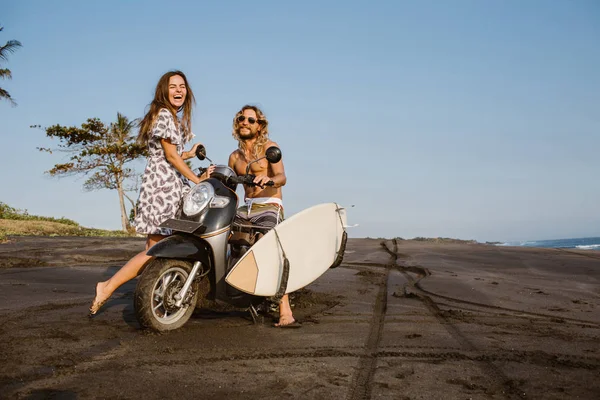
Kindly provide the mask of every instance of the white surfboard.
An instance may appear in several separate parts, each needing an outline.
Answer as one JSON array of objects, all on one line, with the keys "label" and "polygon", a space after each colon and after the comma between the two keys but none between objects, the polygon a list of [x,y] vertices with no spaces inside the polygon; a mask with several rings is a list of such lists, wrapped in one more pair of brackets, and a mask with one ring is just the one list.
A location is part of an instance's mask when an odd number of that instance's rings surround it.
[{"label": "white surfboard", "polygon": [[329,269],[336,259],[342,243],[342,238],[347,224],[345,209],[334,203],[325,203],[308,208],[286,219],[270,231],[253,245],[231,269],[225,279],[227,283],[241,291],[259,296],[274,296],[280,288],[284,266],[284,252],[289,262],[289,273],[285,293],[293,292],[311,283]]}]

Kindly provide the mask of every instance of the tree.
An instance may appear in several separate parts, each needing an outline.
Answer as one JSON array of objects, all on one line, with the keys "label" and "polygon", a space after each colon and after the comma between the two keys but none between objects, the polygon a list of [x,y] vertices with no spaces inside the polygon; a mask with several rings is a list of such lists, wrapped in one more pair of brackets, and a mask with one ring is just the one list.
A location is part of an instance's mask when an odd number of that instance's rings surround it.
[{"label": "tree", "polygon": [[[6,44],[0,47],[0,62],[4,61],[8,61],[8,55],[15,52],[17,48],[22,46],[20,42],[15,40],[9,40]],[[12,98],[8,92],[4,89],[0,87],[0,99],[5,99],[9,101],[11,105],[16,106],[16,102]],[[0,79],[12,79],[12,75],[10,70],[5,68],[0,68]],[[4,29],[0,26],[0,32]]]},{"label": "tree", "polygon": [[[47,137],[59,139],[59,144],[56,150],[70,154],[69,162],[57,164],[46,173],[59,177],[80,174],[90,177],[84,182],[84,189],[88,190],[109,189],[118,191],[120,205],[122,229],[127,232],[129,225],[124,199],[126,198],[135,206],[133,200],[125,194],[129,191],[137,190],[137,183],[138,175],[125,165],[146,153],[146,148],[137,143],[131,133],[138,120],[130,121],[123,114],[117,113],[117,120],[107,126],[97,118],[91,118],[79,128],[56,125],[44,129]],[[37,148],[41,151],[45,151],[52,154],[53,150],[48,148]]]}]

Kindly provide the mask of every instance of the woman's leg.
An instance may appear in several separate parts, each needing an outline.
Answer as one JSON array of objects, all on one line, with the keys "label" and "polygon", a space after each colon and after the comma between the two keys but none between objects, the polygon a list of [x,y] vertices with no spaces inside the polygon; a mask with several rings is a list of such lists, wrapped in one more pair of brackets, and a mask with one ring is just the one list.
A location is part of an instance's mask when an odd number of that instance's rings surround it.
[{"label": "woman's leg", "polygon": [[103,282],[98,282],[96,288],[96,295],[91,307],[90,308],[90,314],[95,314],[98,310],[110,297],[115,290],[123,284],[138,276],[141,270],[152,257],[145,254],[154,244],[167,236],[159,235],[148,235],[145,250],[137,254],[131,259],[109,279]]}]

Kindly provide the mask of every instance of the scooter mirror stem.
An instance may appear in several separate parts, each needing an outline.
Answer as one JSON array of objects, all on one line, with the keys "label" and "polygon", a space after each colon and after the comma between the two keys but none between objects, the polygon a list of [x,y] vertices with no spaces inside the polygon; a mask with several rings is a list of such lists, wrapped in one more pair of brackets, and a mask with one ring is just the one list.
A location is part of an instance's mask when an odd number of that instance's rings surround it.
[{"label": "scooter mirror stem", "polygon": [[246,171],[246,175],[250,174],[249,173],[250,168],[251,164],[252,164],[266,158],[266,156],[264,156],[262,157],[257,159],[251,162],[247,165]]},{"label": "scooter mirror stem", "polygon": [[211,159],[206,156],[206,151],[205,146],[200,144],[196,149],[196,156],[199,160],[203,161],[201,160],[207,159],[211,164],[213,163]]},{"label": "scooter mirror stem", "polygon": [[266,158],[269,162],[273,164],[277,163],[281,160],[282,156],[281,151],[278,147],[274,146],[272,146],[266,149],[265,156],[264,156],[253,161],[249,163],[246,169],[246,175],[248,175],[250,167],[251,164],[259,161]]}]

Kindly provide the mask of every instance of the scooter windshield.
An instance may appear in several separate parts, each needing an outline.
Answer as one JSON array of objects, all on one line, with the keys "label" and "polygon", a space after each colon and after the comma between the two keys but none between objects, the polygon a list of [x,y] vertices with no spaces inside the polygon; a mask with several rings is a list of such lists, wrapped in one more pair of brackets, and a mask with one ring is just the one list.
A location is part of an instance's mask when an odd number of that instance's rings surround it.
[{"label": "scooter windshield", "polygon": [[231,189],[235,191],[235,184],[228,184],[227,178],[232,177],[237,177],[237,174],[229,167],[225,165],[216,165],[214,170],[212,174],[211,173],[211,178],[215,178],[219,180]]}]

